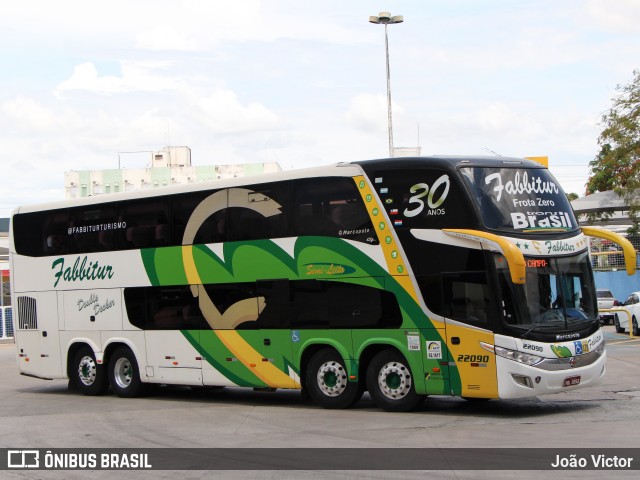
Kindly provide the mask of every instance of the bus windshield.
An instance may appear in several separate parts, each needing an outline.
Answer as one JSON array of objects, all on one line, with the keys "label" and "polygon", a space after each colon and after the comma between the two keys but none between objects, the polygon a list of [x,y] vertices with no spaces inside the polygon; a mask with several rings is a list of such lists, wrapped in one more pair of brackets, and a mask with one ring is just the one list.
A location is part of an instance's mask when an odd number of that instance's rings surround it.
[{"label": "bus windshield", "polygon": [[584,328],[597,319],[596,300],[592,294],[595,290],[588,260],[588,254],[585,252],[579,255],[562,257],[542,258],[526,257],[527,266],[526,281],[524,285],[513,285],[509,280],[509,272],[504,257],[498,254],[494,257],[503,296],[503,313],[505,322],[508,326],[524,329],[526,334],[530,331],[547,332],[554,332]]},{"label": "bus windshield", "polygon": [[459,169],[465,182],[471,191],[477,205],[484,225],[490,229],[512,232],[572,231],[578,228],[577,223],[569,202],[558,183],[548,170],[541,168],[506,168],[466,167]]}]

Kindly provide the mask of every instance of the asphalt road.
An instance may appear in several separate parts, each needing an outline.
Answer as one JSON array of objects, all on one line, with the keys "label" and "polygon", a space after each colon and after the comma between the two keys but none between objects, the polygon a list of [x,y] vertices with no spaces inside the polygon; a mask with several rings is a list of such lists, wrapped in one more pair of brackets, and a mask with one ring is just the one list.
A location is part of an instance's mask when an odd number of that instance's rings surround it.
[{"label": "asphalt road", "polygon": [[[493,401],[477,403],[449,397],[429,397],[419,411],[410,413],[387,413],[375,407],[367,395],[351,410],[329,411],[301,401],[299,393],[291,391],[263,392],[233,388],[195,391],[188,388],[163,388],[151,398],[123,399],[110,394],[99,397],[86,397],[68,390],[66,381],[46,381],[20,376],[17,371],[14,344],[0,345],[0,448],[157,448],[162,447],[201,448],[224,447],[249,448],[378,448],[382,447],[403,448],[487,448],[640,448],[640,340],[615,333],[612,326],[605,326],[608,359],[606,380],[602,384],[586,389],[529,399]],[[458,470],[433,472],[413,471],[261,471],[248,473],[240,471],[189,471],[115,472],[31,471],[0,471],[0,478],[82,479],[87,478],[229,478],[456,478],[521,478],[540,478],[540,473],[528,472]],[[609,473],[577,471],[549,472],[564,478],[636,478],[637,472],[615,470]]]}]

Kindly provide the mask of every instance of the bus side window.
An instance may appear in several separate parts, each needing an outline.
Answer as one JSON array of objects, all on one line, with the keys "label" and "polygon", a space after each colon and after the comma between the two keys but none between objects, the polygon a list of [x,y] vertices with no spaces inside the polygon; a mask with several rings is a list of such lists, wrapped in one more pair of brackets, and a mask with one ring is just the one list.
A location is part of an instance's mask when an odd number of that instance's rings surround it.
[{"label": "bus side window", "polygon": [[126,314],[130,323],[134,326],[141,329],[147,329],[147,291],[154,287],[133,287],[124,289],[124,297],[126,309]]},{"label": "bus side window", "polygon": [[443,274],[443,295],[445,316],[465,323],[481,325],[486,325],[491,318],[495,316],[495,308],[491,303],[488,284],[485,272],[457,272],[451,273]]},{"label": "bus side window", "polygon": [[315,280],[303,280],[291,282],[291,308],[290,312],[291,324],[291,328],[298,329],[324,329],[329,328],[329,317],[327,287],[327,282]]},{"label": "bus side window", "polygon": [[443,303],[442,278],[441,274],[435,274],[431,275],[426,275],[415,277],[428,309],[435,314],[445,316],[445,313]]},{"label": "bus side window", "polygon": [[290,281],[287,279],[278,279],[276,280],[259,280],[257,283],[257,295],[264,299],[264,309],[259,313],[258,324],[259,329],[290,329],[290,323],[289,309],[290,299]]},{"label": "bus side window", "polygon": [[393,293],[380,289],[368,286],[353,284],[327,281],[328,293],[329,316],[331,328],[357,329],[362,328],[372,329],[377,328],[399,328],[402,323],[402,315],[396,297]]},{"label": "bus side window", "polygon": [[[227,200],[226,191],[222,194],[218,194],[219,199],[219,204],[211,204],[211,212],[204,212],[204,218],[195,219],[200,225],[193,240],[192,244],[199,244],[218,243],[226,241],[227,237]],[[172,197],[171,209],[172,219],[171,244],[176,245],[182,245],[184,240],[184,234],[187,224],[191,220],[195,209],[205,200],[219,192],[213,191],[205,191],[192,194],[177,195]]]},{"label": "bus side window", "polygon": [[131,324],[143,330],[169,330],[192,329],[210,329],[198,306],[198,299],[193,297],[189,286],[171,286],[169,287],[135,287],[125,288],[124,295],[127,315]]},{"label": "bus side window", "polygon": [[108,205],[94,205],[96,206],[81,207],[70,210],[69,218],[72,231],[70,246],[71,252],[80,253],[86,253],[106,251],[112,250],[115,246],[115,230],[111,227],[115,224],[116,216],[116,212],[115,207]]},{"label": "bus side window", "polygon": [[68,220],[67,209],[44,212],[38,212],[18,214],[13,217],[12,230],[17,254],[37,257],[51,255],[62,255],[68,253]]},{"label": "bus side window", "polygon": [[294,220],[294,235],[299,236],[326,236],[344,238],[352,240],[370,243],[377,243],[377,237],[374,232],[369,216],[355,183],[352,178],[342,177],[329,177],[316,179],[302,179],[295,182],[294,203],[295,207]]},{"label": "bus side window", "polygon": [[56,211],[45,214],[46,216],[44,227],[44,235],[46,239],[46,254],[51,255],[55,254],[60,255],[68,253],[69,249],[68,220],[68,213],[66,209],[61,211]]},{"label": "bus side window", "polygon": [[168,224],[169,220],[167,200],[160,199],[149,201],[148,200],[131,202],[120,207],[118,211],[119,221],[126,223],[126,228],[121,229],[118,240],[118,247],[121,249],[134,249],[167,246],[169,241],[168,232]]},{"label": "bus side window", "polygon": [[[280,182],[280,183],[251,186],[245,188],[251,192],[246,194],[246,206],[240,207],[231,206],[228,210],[228,236],[230,241],[263,239],[287,237],[291,235],[290,223],[291,209],[291,193],[290,182]],[[262,206],[274,202],[280,206],[277,214],[266,216],[260,211]]]}]

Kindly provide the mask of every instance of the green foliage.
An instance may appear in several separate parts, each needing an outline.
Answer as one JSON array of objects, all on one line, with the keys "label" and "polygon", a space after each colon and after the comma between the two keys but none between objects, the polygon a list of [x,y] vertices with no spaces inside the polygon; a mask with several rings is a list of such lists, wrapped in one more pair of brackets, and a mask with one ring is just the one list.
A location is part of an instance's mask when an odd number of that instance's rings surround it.
[{"label": "green foliage", "polygon": [[572,193],[574,192],[566,194],[566,196],[569,201],[570,202],[579,198],[579,195],[576,193]]},{"label": "green foliage", "polygon": [[600,151],[590,163],[591,174],[587,184],[587,191],[591,193],[599,191],[613,190],[630,205],[629,217],[633,226],[629,232],[637,234],[640,230],[640,86],[640,70],[635,70],[633,80],[628,85],[617,85],[616,90],[619,94],[612,99],[612,108],[602,115],[601,123],[605,126],[598,139]]}]

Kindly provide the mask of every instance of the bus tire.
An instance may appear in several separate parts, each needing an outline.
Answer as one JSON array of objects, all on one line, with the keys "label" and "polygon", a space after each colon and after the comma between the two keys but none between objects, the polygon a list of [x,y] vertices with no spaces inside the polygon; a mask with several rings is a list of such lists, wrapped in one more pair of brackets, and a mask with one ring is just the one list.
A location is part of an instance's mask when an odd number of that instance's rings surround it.
[{"label": "bus tire", "polygon": [[614,317],[614,324],[616,333],[624,333],[624,328],[621,327],[620,324],[619,318],[617,314],[615,314]]},{"label": "bus tire", "polygon": [[638,322],[635,316],[633,316],[632,321],[632,334],[635,336],[639,336],[640,334],[640,330],[638,326]]},{"label": "bus tire", "polygon": [[362,396],[363,391],[358,382],[350,382],[344,362],[338,353],[332,349],[324,349],[315,353],[311,358],[307,366],[305,382],[307,391],[313,400],[323,408],[332,409],[342,409],[352,407]]},{"label": "bus tire", "polygon": [[109,366],[109,381],[115,394],[120,397],[129,398],[139,396],[144,393],[144,385],[140,378],[138,366],[135,356],[131,350],[127,347],[119,347],[110,355]]},{"label": "bus tire", "polygon": [[102,395],[107,389],[109,385],[107,379],[106,371],[104,366],[97,363],[93,350],[87,346],[83,346],[75,354],[71,373],[73,382],[78,390],[83,394],[89,396],[93,396]]},{"label": "bus tire", "polygon": [[375,404],[386,411],[395,412],[404,412],[413,410],[421,404],[425,397],[416,393],[411,372],[406,360],[398,351],[388,349],[380,352],[372,359],[367,371],[367,388],[371,397]]}]

